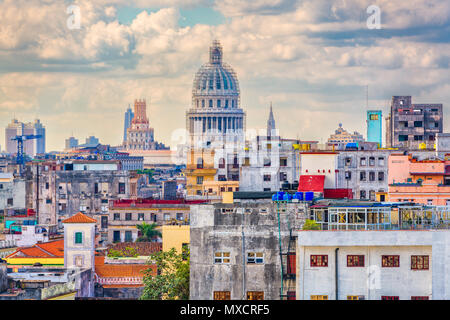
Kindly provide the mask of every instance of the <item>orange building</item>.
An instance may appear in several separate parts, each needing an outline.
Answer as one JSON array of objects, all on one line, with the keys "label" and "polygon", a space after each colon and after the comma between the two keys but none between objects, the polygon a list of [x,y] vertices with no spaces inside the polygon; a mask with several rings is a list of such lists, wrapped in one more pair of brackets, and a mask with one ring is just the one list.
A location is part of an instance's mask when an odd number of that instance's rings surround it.
[{"label": "orange building", "polygon": [[410,155],[398,154],[393,154],[389,156],[388,173],[388,178],[389,184],[388,201],[408,201],[422,204],[433,205],[450,205],[450,161],[434,159],[430,160],[417,160]]}]

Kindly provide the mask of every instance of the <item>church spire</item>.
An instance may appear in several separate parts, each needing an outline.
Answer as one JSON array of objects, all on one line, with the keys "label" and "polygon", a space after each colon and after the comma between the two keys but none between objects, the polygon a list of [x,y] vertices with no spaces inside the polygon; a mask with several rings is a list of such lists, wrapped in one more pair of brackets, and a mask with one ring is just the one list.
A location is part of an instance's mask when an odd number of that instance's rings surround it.
[{"label": "church spire", "polygon": [[267,136],[272,136],[272,134],[275,134],[276,127],[275,126],[275,122],[273,114],[272,105],[272,101],[270,104],[270,109],[269,118],[267,122]]}]

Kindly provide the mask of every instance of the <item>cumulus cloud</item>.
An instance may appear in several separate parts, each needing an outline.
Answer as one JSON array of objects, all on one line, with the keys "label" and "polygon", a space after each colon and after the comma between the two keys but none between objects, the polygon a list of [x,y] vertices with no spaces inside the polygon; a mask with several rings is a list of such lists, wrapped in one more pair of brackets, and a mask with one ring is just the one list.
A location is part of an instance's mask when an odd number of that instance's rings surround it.
[{"label": "cumulus cloud", "polygon": [[[66,1],[6,0],[0,3],[0,75],[0,125],[5,126],[12,116],[12,112],[28,121],[30,116],[40,116],[50,132],[48,145],[54,149],[63,148],[64,138],[73,130],[81,139],[92,134],[99,136],[102,142],[115,145],[121,142],[124,110],[137,98],[146,98],[151,125],[155,128],[156,138],[170,144],[171,131],[185,126],[185,110],[189,107],[192,82],[195,72],[208,58],[208,47],[213,39],[220,39],[224,48],[224,58],[236,71],[241,85],[241,101],[247,113],[247,128],[265,126],[268,104],[273,101],[277,123],[285,136],[312,139],[326,138],[335,128],[338,118],[348,130],[364,132],[365,85],[370,85],[371,101],[375,106],[386,110],[390,95],[411,94],[426,101],[448,104],[450,100],[448,93],[450,53],[448,41],[429,42],[426,35],[416,36],[407,31],[424,25],[436,34],[438,27],[449,23],[449,1],[428,0],[395,1],[379,0],[383,30],[367,30],[367,1],[358,0],[318,1],[263,0],[249,1],[225,0],[214,2],[214,7],[228,18],[222,25],[199,24],[180,28],[180,7],[210,5],[212,1],[196,0],[147,1],[101,0],[94,1],[78,0],[82,16],[80,29],[67,29]],[[119,24],[117,16],[123,6],[143,8],[129,24]],[[158,10],[146,11],[150,7],[162,7]]]}]

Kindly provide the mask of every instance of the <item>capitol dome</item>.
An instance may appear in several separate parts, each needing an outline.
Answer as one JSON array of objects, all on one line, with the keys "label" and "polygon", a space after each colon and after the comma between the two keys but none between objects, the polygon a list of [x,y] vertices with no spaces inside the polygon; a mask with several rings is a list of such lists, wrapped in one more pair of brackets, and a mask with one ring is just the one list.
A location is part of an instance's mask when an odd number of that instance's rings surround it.
[{"label": "capitol dome", "polygon": [[194,77],[192,96],[192,104],[193,108],[225,108],[239,108],[239,96],[240,98],[239,84],[234,70],[227,64],[222,62],[223,50],[219,41],[213,41],[213,42],[210,48],[210,55],[209,62],[201,66]]}]

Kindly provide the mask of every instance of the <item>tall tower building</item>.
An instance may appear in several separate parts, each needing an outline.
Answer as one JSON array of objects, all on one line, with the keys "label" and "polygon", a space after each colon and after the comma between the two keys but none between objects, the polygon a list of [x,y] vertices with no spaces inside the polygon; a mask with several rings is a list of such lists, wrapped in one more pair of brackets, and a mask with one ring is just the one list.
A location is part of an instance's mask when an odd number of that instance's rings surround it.
[{"label": "tall tower building", "polygon": [[272,102],[270,105],[270,109],[269,118],[267,122],[267,136],[273,136],[277,135],[276,133],[276,129],[274,117],[272,107]]},{"label": "tall tower building", "polygon": [[187,190],[189,195],[200,195],[204,193],[207,183],[215,181],[235,181],[227,183],[238,185],[240,172],[239,155],[244,150],[245,138],[245,114],[240,105],[240,91],[237,77],[233,69],[223,61],[223,49],[219,41],[213,41],[209,51],[209,61],[201,66],[194,78],[192,92],[192,103],[190,108],[186,113],[186,127],[188,132],[187,163],[186,171],[187,181]]},{"label": "tall tower building", "polygon": [[156,149],[156,144],[154,141],[154,129],[149,126],[149,120],[147,116],[146,109],[146,103],[145,99],[141,100],[135,100],[134,105],[134,116],[132,119],[130,127],[127,130],[127,139],[125,145],[126,149],[133,150],[151,150]]},{"label": "tall tower building", "polygon": [[44,154],[46,151],[46,137],[45,128],[38,118],[36,119],[33,125],[34,127],[34,134],[37,135],[41,135],[41,138],[38,138],[34,140],[35,146],[35,153],[38,154]]},{"label": "tall tower building", "polygon": [[134,114],[129,104],[127,111],[125,112],[124,119],[124,133],[123,142],[126,143],[127,139],[127,131],[128,129],[131,125],[132,120],[134,116]]},{"label": "tall tower building", "polygon": [[383,146],[382,145],[382,111],[380,110],[371,110],[367,111],[367,141],[370,142],[377,142],[379,147]]}]

